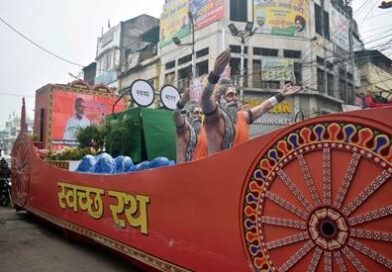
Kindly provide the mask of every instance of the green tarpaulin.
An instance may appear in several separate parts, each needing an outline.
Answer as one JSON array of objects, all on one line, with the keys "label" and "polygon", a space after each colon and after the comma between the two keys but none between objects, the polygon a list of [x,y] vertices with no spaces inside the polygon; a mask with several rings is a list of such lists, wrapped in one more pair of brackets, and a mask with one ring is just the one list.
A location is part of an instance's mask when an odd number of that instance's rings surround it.
[{"label": "green tarpaulin", "polygon": [[107,117],[108,133],[106,144],[106,150],[114,157],[118,155],[127,155],[131,157],[134,162],[138,162],[146,160],[151,160],[158,156],[164,156],[175,161],[176,146],[175,145],[175,130],[172,112],[164,109],[136,108]]}]

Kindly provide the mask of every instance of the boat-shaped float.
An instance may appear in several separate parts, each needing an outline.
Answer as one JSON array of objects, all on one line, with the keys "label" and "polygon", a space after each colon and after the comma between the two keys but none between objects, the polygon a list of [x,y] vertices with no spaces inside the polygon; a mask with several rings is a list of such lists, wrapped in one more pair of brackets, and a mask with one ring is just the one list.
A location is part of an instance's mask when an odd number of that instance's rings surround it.
[{"label": "boat-shaped float", "polygon": [[125,174],[109,175],[84,174],[56,168],[40,158],[35,147],[23,129],[16,141],[12,153],[13,185],[12,189],[13,203],[19,209],[24,209],[68,231],[83,236],[131,258],[154,270],[167,271],[387,271],[392,269],[392,106],[325,116],[306,120],[255,138],[239,146],[195,162]]}]

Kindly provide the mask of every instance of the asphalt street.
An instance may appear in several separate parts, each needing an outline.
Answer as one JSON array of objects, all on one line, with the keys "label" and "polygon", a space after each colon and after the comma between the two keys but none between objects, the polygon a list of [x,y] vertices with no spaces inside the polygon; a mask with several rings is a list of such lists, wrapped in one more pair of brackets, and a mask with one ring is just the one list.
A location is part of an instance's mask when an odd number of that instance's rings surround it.
[{"label": "asphalt street", "polygon": [[10,207],[0,207],[0,271],[21,272],[73,272],[75,271],[82,272],[133,271],[141,271],[136,269],[127,261],[109,250],[102,247],[91,244],[78,241],[70,241],[65,238],[58,229],[49,226],[38,221],[23,211],[17,213]]}]

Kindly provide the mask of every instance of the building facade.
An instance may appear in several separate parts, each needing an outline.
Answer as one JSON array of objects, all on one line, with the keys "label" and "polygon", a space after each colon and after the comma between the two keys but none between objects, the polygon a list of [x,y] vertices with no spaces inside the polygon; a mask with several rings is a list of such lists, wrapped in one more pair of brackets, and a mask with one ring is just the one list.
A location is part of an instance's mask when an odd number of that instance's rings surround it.
[{"label": "building facade", "polygon": [[138,63],[139,59],[135,54],[141,50],[149,46],[149,42],[145,42],[142,38],[144,33],[154,28],[159,27],[159,19],[144,14],[118,24],[111,28],[98,39],[97,44],[96,62],[97,66],[96,71],[95,84],[102,83],[110,87],[119,89],[120,85],[119,77],[133,66]]},{"label": "building facade", "polygon": [[361,96],[369,94],[376,98],[386,101],[392,101],[392,60],[384,55],[380,51],[374,50],[366,50],[355,52],[357,65],[360,70],[361,87],[359,93]]},{"label": "building facade", "polygon": [[[160,47],[160,55],[162,66],[160,77],[161,83],[178,85],[180,89],[191,73],[193,56],[196,77],[213,70],[214,60],[225,48],[231,48],[232,58],[230,64],[231,78],[243,88],[243,99],[245,103],[254,103],[265,99],[272,95],[287,82],[301,83],[304,90],[301,94],[288,99],[291,111],[283,116],[276,115],[261,122],[273,126],[279,126],[279,117],[292,121],[297,113],[301,112],[306,118],[326,113],[339,112],[342,104],[353,104],[355,91],[360,87],[359,70],[354,63],[353,45],[364,46],[360,40],[355,22],[352,18],[352,9],[341,1],[327,0],[307,0],[288,1],[236,0],[212,0],[206,1],[168,0],[164,5],[161,20]],[[237,35],[228,28],[232,22],[238,30]],[[192,15],[194,30],[189,22],[188,10]],[[181,42],[180,44],[172,42],[172,37],[177,37]]]}]

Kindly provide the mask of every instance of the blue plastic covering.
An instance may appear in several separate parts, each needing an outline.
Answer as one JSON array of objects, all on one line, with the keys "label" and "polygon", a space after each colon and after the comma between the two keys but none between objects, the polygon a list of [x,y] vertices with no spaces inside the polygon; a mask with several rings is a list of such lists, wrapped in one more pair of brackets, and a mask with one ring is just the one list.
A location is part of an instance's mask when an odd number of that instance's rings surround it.
[{"label": "blue plastic covering", "polygon": [[93,169],[95,163],[95,159],[94,156],[90,155],[85,155],[82,159],[77,168],[76,171],[81,172],[91,172]]},{"label": "blue plastic covering", "polygon": [[170,160],[166,157],[157,157],[151,161],[144,161],[136,165],[135,166],[132,160],[129,156],[124,156],[120,155],[113,159],[110,154],[106,153],[102,153],[95,157],[91,155],[84,156],[76,171],[81,172],[88,172],[104,174],[124,173],[154,168],[159,168],[159,167],[175,165],[175,161]]},{"label": "blue plastic covering", "polygon": [[124,172],[132,172],[134,168],[134,164],[132,160],[129,156],[124,156],[123,163],[123,168]]},{"label": "blue plastic covering", "polygon": [[93,171],[94,173],[109,174],[115,173],[116,165],[114,160],[110,155],[106,153],[103,153],[98,156],[97,155],[98,159],[96,162],[94,166],[94,170]]},{"label": "blue plastic covering", "polygon": [[115,173],[123,173],[124,171],[124,164],[123,166],[124,160],[124,156],[120,155],[118,156],[114,159],[115,163]]}]

